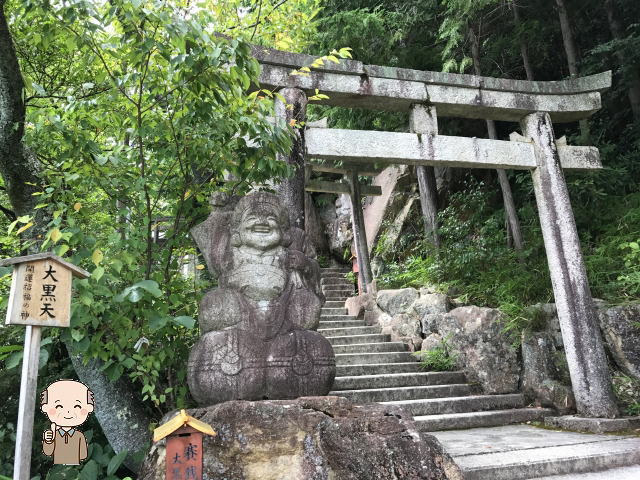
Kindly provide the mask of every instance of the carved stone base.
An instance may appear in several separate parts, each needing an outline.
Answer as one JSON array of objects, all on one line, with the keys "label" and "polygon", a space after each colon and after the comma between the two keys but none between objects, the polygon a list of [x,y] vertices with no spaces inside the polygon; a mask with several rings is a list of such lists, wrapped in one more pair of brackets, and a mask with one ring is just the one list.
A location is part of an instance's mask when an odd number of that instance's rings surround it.
[{"label": "carved stone base", "polygon": [[289,399],[304,396],[326,395],[331,389],[335,375],[335,358],[330,342],[317,332],[305,330],[295,330],[268,340],[262,340],[238,328],[222,331],[212,331],[202,336],[191,351],[188,367],[188,383],[192,396],[201,405],[211,405],[230,400]]}]

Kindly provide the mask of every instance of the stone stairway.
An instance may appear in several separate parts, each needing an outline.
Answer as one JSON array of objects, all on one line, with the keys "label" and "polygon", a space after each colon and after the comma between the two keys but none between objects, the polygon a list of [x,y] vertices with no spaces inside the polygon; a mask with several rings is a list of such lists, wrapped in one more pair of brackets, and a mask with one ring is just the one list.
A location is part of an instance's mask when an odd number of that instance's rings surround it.
[{"label": "stone stairway", "polygon": [[366,326],[364,322],[346,314],[345,300],[354,293],[354,286],[343,277],[349,270],[335,267],[321,269],[321,284],[327,300],[322,311],[318,331],[332,343],[336,355],[337,373],[331,395],[343,396],[359,403],[377,402],[407,406],[421,431],[433,432],[463,471],[466,480],[515,480],[526,479],[573,480],[579,478],[598,480],[618,479],[623,480],[640,479],[640,437],[593,435],[550,431],[525,425],[511,425],[541,419],[554,413],[551,409],[527,408],[522,394],[478,395],[467,382],[463,372],[424,372],[403,342],[392,342],[389,335],[383,335],[379,326]]},{"label": "stone stairway", "polygon": [[463,372],[427,372],[422,370],[417,360],[402,342],[392,342],[389,335],[382,335],[379,326],[366,326],[363,321],[347,315],[344,303],[346,299],[354,293],[354,286],[343,276],[349,271],[342,268],[334,267],[321,269],[321,283],[327,302],[322,310],[318,332],[322,334],[332,343],[336,356],[337,372],[333,391],[329,394],[344,396],[357,403],[377,402],[407,406],[412,413],[421,431],[434,431],[503,425],[541,419],[553,412],[547,409],[526,408],[524,398],[521,394],[494,395],[477,395],[467,382]]}]

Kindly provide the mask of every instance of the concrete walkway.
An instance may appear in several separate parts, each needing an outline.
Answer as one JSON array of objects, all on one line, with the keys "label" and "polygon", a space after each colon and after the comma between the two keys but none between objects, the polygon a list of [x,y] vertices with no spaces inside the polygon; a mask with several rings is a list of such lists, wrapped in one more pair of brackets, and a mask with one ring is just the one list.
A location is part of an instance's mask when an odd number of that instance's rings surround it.
[{"label": "concrete walkway", "polygon": [[640,436],[600,435],[548,430],[525,425],[511,425],[490,428],[478,428],[463,430],[431,432],[443,445],[465,472],[465,480],[511,480],[532,479],[565,480],[581,479],[600,480],[640,480]]}]

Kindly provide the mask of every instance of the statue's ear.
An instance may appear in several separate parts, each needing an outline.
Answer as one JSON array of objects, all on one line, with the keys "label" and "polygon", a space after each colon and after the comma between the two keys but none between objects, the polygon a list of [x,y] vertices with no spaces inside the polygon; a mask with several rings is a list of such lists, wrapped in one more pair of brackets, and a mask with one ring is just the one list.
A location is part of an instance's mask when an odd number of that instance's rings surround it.
[{"label": "statue's ear", "polygon": [[231,246],[235,247],[239,247],[241,245],[241,241],[239,233],[236,231],[232,231],[230,239],[230,242]]},{"label": "statue's ear", "polygon": [[290,230],[288,229],[283,233],[282,240],[282,245],[286,247],[289,247],[291,244],[293,240]]}]

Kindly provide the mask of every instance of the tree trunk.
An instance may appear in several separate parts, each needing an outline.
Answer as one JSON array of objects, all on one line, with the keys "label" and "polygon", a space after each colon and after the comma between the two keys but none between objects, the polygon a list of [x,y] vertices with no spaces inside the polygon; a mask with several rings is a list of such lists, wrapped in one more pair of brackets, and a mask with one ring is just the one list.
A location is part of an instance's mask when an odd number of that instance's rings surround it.
[{"label": "tree trunk", "polygon": [[[564,47],[568,65],[569,72],[571,77],[576,77],[580,74],[578,70],[579,52],[575,40],[564,0],[556,0]],[[584,119],[579,121],[582,140],[585,144],[589,143],[590,132],[588,119]]]},{"label": "tree trunk", "polygon": [[[25,106],[22,100],[24,85],[19,64],[4,12],[5,0],[0,0],[0,171],[6,184],[9,200],[15,213],[19,215],[33,215],[34,226],[28,231],[35,240],[35,233],[44,231],[48,221],[41,212],[45,209],[33,210],[38,198],[31,194],[38,190],[42,182],[39,164],[23,142],[25,114]],[[128,445],[142,446],[141,439],[149,437],[146,429],[151,420],[141,409],[139,400],[131,394],[132,388],[124,379],[111,384],[101,371],[99,362],[95,361],[85,365],[77,358],[70,356],[79,376],[95,394],[97,404],[96,415],[106,436],[117,453]],[[126,465],[134,469],[139,465],[129,456]],[[131,423],[120,419],[121,414],[131,418]],[[114,416],[109,418],[108,412],[113,412]]]},{"label": "tree trunk", "polygon": [[[532,81],[534,78],[533,69],[530,60],[528,48],[527,44],[524,38],[520,35],[519,39],[520,45],[521,55],[526,75],[527,80]],[[514,22],[516,29],[518,29],[521,23],[519,8],[516,2],[513,2],[512,7],[513,8]]]},{"label": "tree trunk", "polygon": [[367,242],[365,225],[364,220],[358,176],[356,171],[351,171],[346,175],[349,186],[352,209],[352,222],[354,238],[354,242],[356,247],[356,254],[358,259],[359,273],[362,279],[366,292],[370,293],[376,288],[373,284],[373,276]]},{"label": "tree trunk", "polygon": [[15,214],[19,216],[33,214],[33,208],[37,202],[37,197],[31,195],[39,189],[37,185],[42,184],[39,177],[40,167],[34,156],[30,155],[23,145],[22,140],[24,131],[25,111],[23,100],[23,94],[24,84],[12,39],[4,11],[5,0],[0,0],[0,171],[4,180],[8,196]]},{"label": "tree trunk", "polygon": [[[635,66],[631,71],[627,73],[626,78],[629,84],[628,95],[634,119],[640,121],[640,70]],[[607,15],[609,25],[612,36],[615,40],[620,40],[624,38],[624,28],[616,14],[616,8],[613,0],[605,0],[604,5]],[[622,51],[616,49],[616,56],[621,66],[625,66],[626,60]]]},{"label": "tree trunk", "polygon": [[[520,225],[509,181],[505,170],[501,169],[497,169],[498,178],[500,183],[508,226],[513,243],[514,248],[519,252],[523,250],[523,242]],[[471,43],[472,57],[475,75],[481,76],[480,58],[479,37],[471,26],[469,32]],[[494,120],[486,120],[487,129],[489,138],[494,140],[498,139]]]},{"label": "tree trunk", "polygon": [[94,413],[108,441],[116,453],[127,450],[128,454],[123,463],[135,474],[141,466],[143,460],[136,453],[148,449],[150,442],[148,427],[152,420],[143,409],[136,389],[123,377],[113,382],[107,378],[102,368],[102,362],[96,359],[90,361],[85,365],[79,355],[73,354],[71,345],[67,344],[67,350],[78,378],[94,393],[95,402],[97,406]]}]

